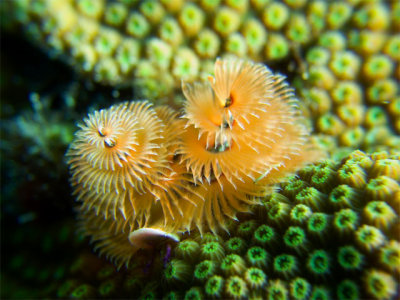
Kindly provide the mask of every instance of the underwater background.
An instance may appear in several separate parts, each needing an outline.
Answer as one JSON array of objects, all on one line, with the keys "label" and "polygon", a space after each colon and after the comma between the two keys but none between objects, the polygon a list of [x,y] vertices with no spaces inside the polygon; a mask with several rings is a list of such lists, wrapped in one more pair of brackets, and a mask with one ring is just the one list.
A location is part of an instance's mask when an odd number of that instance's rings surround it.
[{"label": "underwater background", "polygon": [[[207,299],[211,298],[310,299],[395,299],[399,298],[400,254],[400,89],[400,6],[397,1],[347,0],[340,1],[304,0],[148,1],[122,0],[2,0],[0,4],[1,42],[0,96],[1,101],[1,298],[29,298]],[[190,82],[206,79],[213,71],[215,58],[231,55],[264,63],[273,71],[283,74],[294,88],[312,132],[312,138],[329,153],[327,158],[317,164],[303,168],[277,185],[279,189],[267,197],[249,213],[238,214],[238,221],[229,225],[229,232],[199,234],[196,229],[182,236],[179,243],[163,243],[153,250],[137,252],[127,268],[118,269],[103,256],[99,257],[87,238],[77,231],[76,204],[70,185],[65,153],[74,136],[78,123],[89,113],[126,100],[147,99],[156,104],[167,104],[176,109],[182,108],[181,79]]]}]

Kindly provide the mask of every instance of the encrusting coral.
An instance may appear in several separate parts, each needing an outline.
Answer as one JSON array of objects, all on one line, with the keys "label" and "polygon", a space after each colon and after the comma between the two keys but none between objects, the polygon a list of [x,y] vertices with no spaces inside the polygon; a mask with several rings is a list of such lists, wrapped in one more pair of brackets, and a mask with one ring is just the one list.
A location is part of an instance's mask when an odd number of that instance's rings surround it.
[{"label": "encrusting coral", "polygon": [[238,212],[249,211],[252,204],[260,204],[260,198],[272,191],[271,185],[305,164],[320,158],[321,152],[311,148],[308,130],[297,106],[297,100],[281,75],[273,75],[265,66],[238,59],[218,60],[215,64],[215,77],[209,77],[210,83],[183,84],[184,93],[187,98],[182,118],[177,118],[177,114],[168,107],[153,107],[146,101],[119,104],[90,114],[84,121],[67,153],[72,176],[71,181],[81,205],[80,214],[83,229],[107,255],[111,256],[119,263],[127,263],[136,250],[146,244],[144,240],[158,235],[174,238],[174,234],[190,230],[196,227],[202,232],[207,228],[216,233],[221,228],[227,230],[228,218],[235,219]]},{"label": "encrusting coral", "polygon": [[[71,272],[69,277],[79,281],[72,287],[69,279],[59,289],[60,293],[68,288],[67,296],[79,287],[94,297],[101,297],[106,283],[120,286],[119,297],[132,295],[132,285],[136,295],[153,299],[189,298],[196,294],[196,299],[245,299],[249,298],[286,299],[397,299],[399,283],[400,243],[398,232],[400,207],[399,202],[400,186],[397,180],[400,170],[396,164],[391,169],[380,167],[390,160],[399,161],[399,153],[376,152],[369,155],[359,151],[354,151],[339,162],[327,160],[302,168],[279,184],[279,190],[263,198],[262,205],[251,207],[252,214],[244,213],[238,214],[238,222],[228,223],[229,234],[223,230],[219,234],[207,233],[201,235],[196,231],[183,235],[180,242],[172,246],[170,250],[158,250],[153,256],[154,264],[144,266],[141,262],[143,253],[138,253],[138,259],[132,258],[133,265],[125,271],[116,273],[112,266],[106,265],[94,273],[96,278],[86,278]],[[316,180],[323,173],[327,175],[323,186]],[[119,249],[124,250],[123,242]]]}]

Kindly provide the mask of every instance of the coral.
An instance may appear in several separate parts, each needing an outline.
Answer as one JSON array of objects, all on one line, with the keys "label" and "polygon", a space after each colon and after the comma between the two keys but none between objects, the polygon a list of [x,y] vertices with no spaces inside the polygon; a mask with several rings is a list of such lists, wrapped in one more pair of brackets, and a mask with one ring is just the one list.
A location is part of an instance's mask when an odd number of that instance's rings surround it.
[{"label": "coral", "polygon": [[[322,202],[310,208],[307,204],[296,204],[295,193],[284,198],[271,195],[263,199],[264,205],[254,207],[253,214],[239,214],[240,223],[233,226],[229,234],[223,233],[210,242],[210,236],[198,241],[200,248],[207,247],[212,244],[214,249],[220,248],[218,256],[198,256],[182,259],[196,267],[191,272],[196,280],[194,284],[200,293],[218,298],[230,298],[259,297],[304,299],[359,298],[395,299],[398,292],[398,275],[399,243],[394,216],[398,217],[390,201],[376,201],[374,197],[360,190],[341,183],[336,175],[328,188],[320,189],[319,193],[326,195],[315,202]],[[360,167],[371,181],[380,176],[373,172],[373,165],[379,165],[382,160],[393,159],[394,155],[379,153],[366,155],[357,151],[347,156],[340,162],[323,162],[313,167],[305,167],[297,173],[297,177],[290,177],[287,182],[280,184],[283,189],[292,181],[300,180],[305,183],[299,187],[300,191],[312,183],[312,174],[323,168],[330,168],[335,175],[346,165],[351,163]],[[309,221],[301,222],[288,216],[283,223],[271,222],[275,215],[269,214],[271,207],[279,206],[282,200],[289,208],[289,215],[298,215],[302,210]],[[342,193],[354,193],[363,197],[351,196],[354,200],[350,200],[341,205],[327,203],[329,193],[337,195]],[[385,223],[379,216],[372,215],[377,205],[384,205],[375,214],[392,215]],[[183,278],[179,289],[184,293],[192,289],[192,283],[185,283]],[[172,254],[172,262],[176,254],[181,259],[182,253],[179,242]],[[182,243],[193,244],[193,233],[183,237]],[[392,194],[398,192],[399,186],[387,185]],[[161,287],[161,291],[168,291],[168,287]],[[383,197],[392,198],[388,192]],[[298,213],[291,213],[294,209]]]}]

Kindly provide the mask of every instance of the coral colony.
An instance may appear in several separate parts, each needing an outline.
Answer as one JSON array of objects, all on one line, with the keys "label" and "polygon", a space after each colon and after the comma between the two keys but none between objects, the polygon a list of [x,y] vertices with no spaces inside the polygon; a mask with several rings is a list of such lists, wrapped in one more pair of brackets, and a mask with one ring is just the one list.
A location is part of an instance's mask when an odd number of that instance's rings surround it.
[{"label": "coral colony", "polygon": [[311,149],[308,130],[297,106],[297,100],[281,75],[273,75],[264,65],[238,59],[217,59],[215,66],[215,77],[210,76],[208,82],[182,83],[183,92],[187,100],[184,106],[182,117],[166,106],[153,106],[146,101],[124,103],[92,113],[85,119],[68,152],[73,184],[78,199],[81,204],[80,213],[83,229],[96,243],[102,252],[116,260],[118,264],[126,263],[138,248],[148,246],[145,240],[154,235],[168,236],[176,239],[176,233],[188,231],[196,227],[202,232],[208,229],[216,233],[221,229],[228,231],[227,224],[229,219],[236,219],[236,213],[249,211],[252,204],[260,204],[260,199],[272,191],[271,185],[306,163],[318,158],[318,152]]}]

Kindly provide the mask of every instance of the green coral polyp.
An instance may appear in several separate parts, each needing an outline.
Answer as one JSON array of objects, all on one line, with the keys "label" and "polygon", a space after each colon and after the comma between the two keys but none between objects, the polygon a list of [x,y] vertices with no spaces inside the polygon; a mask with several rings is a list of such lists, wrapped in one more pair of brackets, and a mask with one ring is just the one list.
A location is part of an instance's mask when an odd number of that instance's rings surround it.
[{"label": "green coral polyp", "polygon": [[129,34],[136,38],[143,38],[149,34],[150,30],[150,25],[148,22],[145,17],[138,13],[133,13],[129,15],[127,22],[126,29]]},{"label": "green coral polyp", "polygon": [[232,253],[241,254],[246,248],[246,243],[242,238],[236,237],[232,237],[234,238],[230,238],[225,244],[225,248],[227,252]]},{"label": "green coral polyp", "polygon": [[271,227],[265,224],[264,224],[260,226],[254,231],[254,239],[256,243],[261,245],[264,246],[272,244],[270,243],[276,240],[276,233],[273,227]]},{"label": "green coral polyp", "polygon": [[286,231],[284,234],[283,238],[284,242],[287,246],[296,250],[297,251],[301,251],[305,249],[306,241],[306,235],[304,231],[301,227],[295,226],[290,226]]},{"label": "green coral polyp", "polygon": [[302,300],[307,299],[310,293],[311,289],[311,285],[306,279],[299,277],[297,277],[290,282],[290,295],[293,299],[298,300]]},{"label": "green coral polyp", "polygon": [[296,204],[292,209],[290,213],[290,218],[294,223],[299,224],[305,224],[305,223],[312,214],[312,210],[307,205],[301,204]]},{"label": "green coral polyp", "polygon": [[230,8],[226,7],[221,7],[216,13],[216,15],[214,21],[214,28],[220,35],[224,37],[227,36],[237,30],[240,24],[240,17],[238,13],[234,10]]},{"label": "green coral polyp", "polygon": [[194,270],[194,278],[199,280],[201,281],[207,279],[213,275],[215,275],[214,274],[216,267],[215,263],[211,260],[205,260],[198,264],[197,264]]},{"label": "green coral polyp", "polygon": [[338,299],[356,300],[360,299],[360,292],[359,287],[357,283],[351,280],[346,279],[346,280],[341,281],[337,287],[336,291],[336,295]]},{"label": "green coral polyp", "polygon": [[167,282],[171,284],[176,284],[180,282],[184,282],[188,277],[190,273],[190,267],[185,261],[177,259],[172,259],[167,265],[164,271],[164,277]]},{"label": "green coral polyp", "polygon": [[388,270],[392,272],[395,272],[400,273],[400,244],[397,240],[392,240],[387,243],[387,244],[380,248],[379,259],[380,263]]},{"label": "green coral polyp", "polygon": [[221,265],[221,270],[227,274],[232,274],[230,275],[237,274],[241,274],[245,269],[245,263],[244,261],[239,255],[235,254],[231,254],[229,255],[228,255],[222,260]]},{"label": "green coral polyp", "polygon": [[239,299],[244,298],[246,297],[248,293],[248,289],[246,283],[241,277],[235,276],[231,276],[226,280],[225,287],[226,294],[230,297],[232,297],[235,299]]},{"label": "green coral polyp", "polygon": [[274,271],[285,278],[288,278],[292,276],[297,271],[298,267],[297,260],[295,256],[287,254],[282,254],[275,257],[273,263]]},{"label": "green coral polyp", "polygon": [[253,220],[248,220],[250,221],[245,221],[240,223],[237,228],[236,230],[236,234],[241,237],[244,238],[246,238],[251,237],[257,227],[257,223]]},{"label": "green coral polyp", "polygon": [[278,2],[273,2],[267,6],[264,10],[262,16],[262,18],[263,22],[268,29],[278,30],[282,28],[288,20],[289,18],[289,10],[287,6],[282,3]]},{"label": "green coral polyp", "polygon": [[270,300],[284,300],[289,299],[288,294],[288,289],[285,284],[282,280],[271,280],[267,288],[267,299]]},{"label": "green coral polyp", "polygon": [[383,233],[377,228],[373,226],[368,225],[364,225],[359,228],[358,229],[355,234],[356,241],[359,245],[362,248],[370,252],[378,248],[383,245],[385,241],[385,237]]},{"label": "green coral polyp", "polygon": [[384,201],[370,201],[364,208],[363,213],[366,218],[368,223],[372,225],[379,227],[377,228],[387,229],[395,222],[398,217],[394,210]]},{"label": "green coral polyp", "polygon": [[178,257],[182,259],[189,260],[197,256],[200,250],[200,248],[199,244],[195,241],[190,239],[186,239],[178,244],[175,249],[175,252]]},{"label": "green coral polyp", "polygon": [[247,251],[246,257],[251,266],[262,267],[266,266],[267,264],[268,254],[266,250],[260,247],[256,246],[252,247]]},{"label": "green coral polyp", "polygon": [[216,260],[217,261],[221,260],[224,255],[225,254],[224,249],[218,242],[207,242],[201,246],[201,256],[206,259]]},{"label": "green coral polyp", "polygon": [[353,188],[347,185],[339,185],[331,191],[328,198],[330,203],[333,208],[352,208],[356,207],[357,201],[357,191]]},{"label": "green coral polyp", "polygon": [[126,18],[128,14],[128,11],[125,6],[121,3],[112,3],[108,5],[107,6],[105,12],[105,22],[110,25],[113,26],[118,26],[122,25]]},{"label": "green coral polyp", "polygon": [[355,230],[358,224],[358,216],[355,211],[354,211],[350,209],[341,209],[341,210],[335,213],[334,218],[333,224],[335,229],[340,233],[342,234],[346,234],[350,233],[354,230]]},{"label": "green coral polyp", "polygon": [[[303,189],[295,196],[295,202],[298,204],[305,205],[312,208],[313,209],[319,209],[324,200],[325,196],[319,191],[316,188],[312,187],[307,187]],[[314,181],[313,179],[314,184],[317,180],[319,181],[318,177],[317,175],[313,175]],[[320,186],[320,183],[316,184]],[[323,180],[322,178],[321,181]]]},{"label": "green coral polyp", "polygon": [[325,275],[329,274],[330,270],[330,258],[328,253],[324,250],[314,250],[309,256],[307,262],[307,266],[311,273],[321,276],[321,275]]},{"label": "green coral polyp", "polygon": [[215,275],[210,278],[207,281],[205,285],[205,294],[211,297],[221,297],[223,290],[224,285],[224,281],[222,277],[218,275]]},{"label": "green coral polyp", "polygon": [[267,277],[263,271],[261,269],[253,267],[251,267],[246,270],[244,277],[247,282],[252,289],[257,289],[263,287],[267,282]]},{"label": "green coral polyp", "polygon": [[346,270],[360,270],[364,261],[364,257],[355,247],[351,246],[344,246],[339,248],[337,256],[337,259],[341,267],[345,269]]},{"label": "green coral polyp", "polygon": [[363,279],[364,279],[365,288],[368,294],[373,297],[379,299],[391,299],[395,295],[396,291],[396,283],[392,276],[391,276],[385,272],[380,271],[375,269],[371,269],[366,271]]}]

